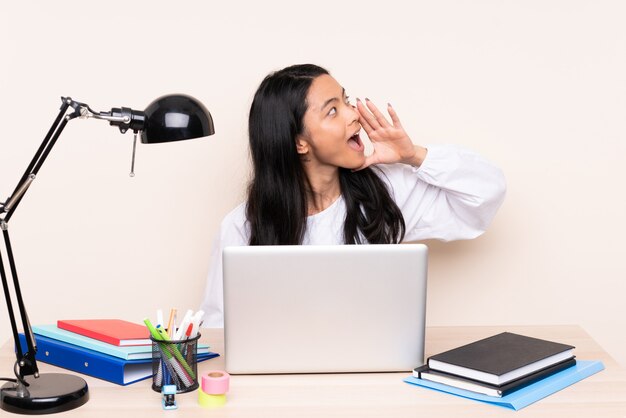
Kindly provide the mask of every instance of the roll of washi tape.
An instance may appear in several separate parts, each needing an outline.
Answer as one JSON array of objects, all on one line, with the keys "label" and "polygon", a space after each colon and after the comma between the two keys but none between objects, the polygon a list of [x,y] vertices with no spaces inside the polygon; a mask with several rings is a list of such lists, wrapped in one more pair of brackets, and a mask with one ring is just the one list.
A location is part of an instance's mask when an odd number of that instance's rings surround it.
[{"label": "roll of washi tape", "polygon": [[208,408],[212,408],[224,406],[226,402],[226,395],[224,394],[216,395],[212,395],[205,393],[202,389],[198,389],[198,402],[201,407]]},{"label": "roll of washi tape", "polygon": [[202,375],[201,386],[202,391],[206,394],[211,395],[223,395],[227,393],[229,389],[230,376],[227,372],[223,371],[210,371]]}]

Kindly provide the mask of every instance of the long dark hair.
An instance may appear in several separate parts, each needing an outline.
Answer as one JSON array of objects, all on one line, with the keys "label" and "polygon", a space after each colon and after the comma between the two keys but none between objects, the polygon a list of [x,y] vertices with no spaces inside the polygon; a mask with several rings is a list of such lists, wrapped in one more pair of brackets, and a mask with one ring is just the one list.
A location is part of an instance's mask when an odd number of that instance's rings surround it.
[{"label": "long dark hair", "polygon": [[[308,207],[306,190],[307,178],[299,155],[296,149],[296,137],[304,131],[303,121],[308,105],[306,99],[313,80],[320,75],[329,74],[327,70],[312,64],[291,66],[270,74],[263,80],[254,97],[249,116],[249,138],[253,169],[253,177],[249,185],[246,213],[250,228],[250,245],[301,245],[305,233]],[[364,239],[369,243],[398,243],[403,239],[405,231],[403,216],[381,179],[369,168],[354,172],[340,167],[339,172],[341,190],[347,211],[344,227],[344,244],[360,244]]]}]

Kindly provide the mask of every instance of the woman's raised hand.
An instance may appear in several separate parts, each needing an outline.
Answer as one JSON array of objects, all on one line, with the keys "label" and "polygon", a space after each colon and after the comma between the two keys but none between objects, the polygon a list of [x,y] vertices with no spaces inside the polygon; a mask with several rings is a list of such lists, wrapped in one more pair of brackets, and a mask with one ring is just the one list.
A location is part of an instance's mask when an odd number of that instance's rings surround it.
[{"label": "woman's raised hand", "polygon": [[387,110],[391,118],[392,124],[386,118],[372,102],[366,99],[365,104],[357,98],[357,103],[356,107],[359,114],[359,121],[366,132],[373,146],[373,153],[366,157],[365,163],[356,170],[363,169],[371,165],[376,164],[404,163],[419,166],[425,157],[426,149],[418,146],[414,145],[402,126],[400,121],[395,111],[392,106],[388,104]]}]

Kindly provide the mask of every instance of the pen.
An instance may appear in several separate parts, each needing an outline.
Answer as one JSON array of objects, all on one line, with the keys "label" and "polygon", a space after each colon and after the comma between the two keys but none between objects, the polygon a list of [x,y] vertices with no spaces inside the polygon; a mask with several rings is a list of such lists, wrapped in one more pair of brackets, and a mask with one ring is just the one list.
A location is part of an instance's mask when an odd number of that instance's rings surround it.
[{"label": "pen", "polygon": [[159,325],[163,327],[164,326],[163,315],[163,311],[162,309],[158,309],[157,312],[157,323],[156,321],[157,326]]},{"label": "pen", "polygon": [[189,339],[191,337],[193,326],[193,324],[189,324],[187,328],[186,333],[185,332],[186,339]]},{"label": "pen", "polygon": [[145,324],[149,330],[153,338],[154,339],[158,341],[162,341],[162,338],[160,334],[147,317],[146,319],[145,317],[144,322]]},{"label": "pen", "polygon": [[193,312],[192,310],[187,310],[187,311],[180,326],[176,332],[173,339],[175,340],[179,340],[183,339],[184,335],[185,332],[192,318]]},{"label": "pen", "polygon": [[193,326],[190,337],[194,338],[198,335],[199,325],[201,320],[204,315],[204,311],[198,311],[193,318],[191,322]]}]

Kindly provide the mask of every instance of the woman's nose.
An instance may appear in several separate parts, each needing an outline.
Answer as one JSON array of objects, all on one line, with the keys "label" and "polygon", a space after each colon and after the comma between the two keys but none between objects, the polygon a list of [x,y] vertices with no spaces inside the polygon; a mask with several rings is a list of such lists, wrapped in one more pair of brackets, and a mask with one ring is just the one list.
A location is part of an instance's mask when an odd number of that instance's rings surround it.
[{"label": "woman's nose", "polygon": [[348,105],[348,118],[349,124],[351,124],[359,120],[359,114],[357,109],[355,105],[349,104]]}]

